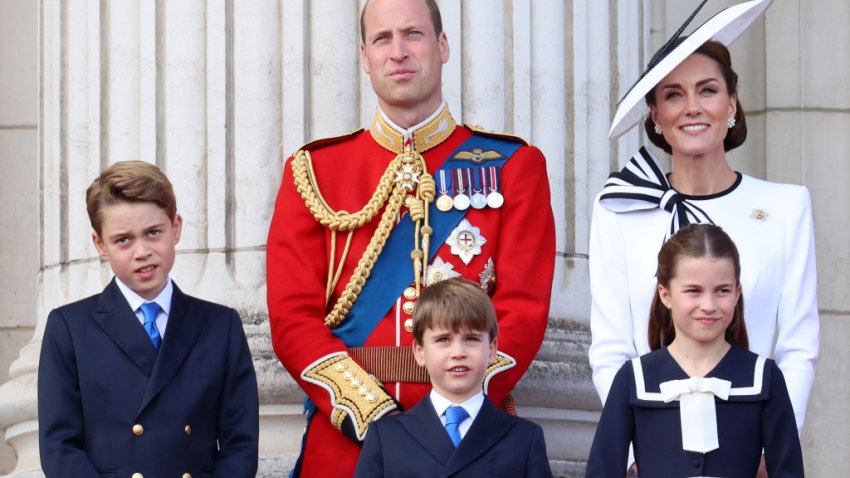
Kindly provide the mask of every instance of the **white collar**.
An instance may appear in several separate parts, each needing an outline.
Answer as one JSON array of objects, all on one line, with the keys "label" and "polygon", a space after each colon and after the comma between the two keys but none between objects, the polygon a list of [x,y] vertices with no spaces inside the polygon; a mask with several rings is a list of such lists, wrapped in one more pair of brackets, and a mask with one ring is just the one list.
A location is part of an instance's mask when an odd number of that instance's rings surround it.
[{"label": "white collar", "polygon": [[156,302],[160,307],[167,317],[170,312],[170,307],[172,302],[173,290],[173,286],[171,278],[169,277],[165,286],[158,296],[151,301],[146,300],[131,289],[117,277],[115,277],[116,284],[130,306],[131,310],[136,312],[143,303],[148,302]]},{"label": "white collar", "polygon": [[438,416],[442,417],[449,406],[460,406],[466,410],[470,419],[474,419],[477,415],[481,408],[485,397],[483,392],[479,392],[462,403],[459,404],[455,403],[439,394],[439,393],[432,389],[430,396],[431,401]]}]

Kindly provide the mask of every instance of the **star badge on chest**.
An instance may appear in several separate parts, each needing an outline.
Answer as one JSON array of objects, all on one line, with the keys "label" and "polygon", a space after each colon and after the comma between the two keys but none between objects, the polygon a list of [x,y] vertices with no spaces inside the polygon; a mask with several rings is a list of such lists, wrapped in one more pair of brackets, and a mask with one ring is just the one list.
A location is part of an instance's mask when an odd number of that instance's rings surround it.
[{"label": "star badge on chest", "polygon": [[458,277],[461,274],[454,270],[454,265],[446,262],[438,256],[434,260],[431,265],[428,266],[425,281],[426,287],[447,279]]},{"label": "star badge on chest", "polygon": [[445,242],[451,246],[451,253],[458,256],[467,266],[474,257],[482,252],[482,247],[487,241],[481,234],[479,228],[472,225],[467,219],[463,219],[455,229],[454,229]]}]

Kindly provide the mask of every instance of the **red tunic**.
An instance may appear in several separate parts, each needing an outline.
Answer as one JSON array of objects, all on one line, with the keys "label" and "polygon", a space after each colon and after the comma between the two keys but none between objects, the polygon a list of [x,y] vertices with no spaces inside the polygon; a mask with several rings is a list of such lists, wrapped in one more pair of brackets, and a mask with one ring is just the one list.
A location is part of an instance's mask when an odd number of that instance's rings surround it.
[{"label": "red tunic", "polygon": [[[285,167],[268,238],[267,261],[268,305],[273,346],[281,362],[318,408],[309,428],[300,476],[351,476],[361,449],[356,443],[336,429],[330,419],[334,404],[329,390],[301,378],[303,372],[328,355],[347,351],[347,347],[322,321],[343,289],[367,246],[380,219],[380,213],[354,233],[350,251],[334,294],[326,306],[325,293],[331,247],[331,231],[317,222],[296,189],[290,158]],[[486,393],[497,404],[512,390],[534,358],[543,339],[547,323],[554,264],[554,227],[544,156],[535,146],[521,146],[502,168],[501,176],[504,205],[498,209],[470,210],[465,217],[486,239],[481,252],[466,264],[444,244],[433,244],[438,256],[464,277],[479,283],[488,261],[492,259],[496,279],[489,289],[499,320],[499,350],[516,360],[516,366],[490,375]],[[362,131],[340,140],[309,147],[319,190],[331,208],[352,213],[360,210],[372,196],[380,178],[396,155],[375,141],[369,131]],[[393,346],[410,348],[413,338],[403,325],[410,316],[400,307],[405,300],[402,296],[387,313],[366,341],[365,347]],[[422,154],[432,174],[455,149],[471,136],[469,128],[458,126],[448,139]],[[384,383],[385,390],[407,410],[429,393],[430,385],[422,383]],[[346,233],[337,233],[337,263],[345,244]],[[413,267],[408,258],[397,267]]]}]

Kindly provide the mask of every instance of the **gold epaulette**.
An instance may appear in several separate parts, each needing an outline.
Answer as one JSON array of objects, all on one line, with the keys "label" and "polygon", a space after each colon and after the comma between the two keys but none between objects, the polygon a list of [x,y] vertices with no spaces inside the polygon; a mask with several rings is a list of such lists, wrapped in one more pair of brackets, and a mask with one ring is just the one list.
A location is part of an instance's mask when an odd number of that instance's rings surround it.
[{"label": "gold epaulette", "polygon": [[296,152],[305,150],[308,151],[312,151],[324,146],[336,143],[353,137],[363,131],[363,127],[359,129],[352,130],[337,136],[322,138],[313,140],[306,143],[297,149]]},{"label": "gold epaulette", "polygon": [[483,136],[521,143],[524,146],[528,146],[529,144],[526,140],[519,136],[513,135],[512,134],[496,132],[488,130],[478,125],[467,124],[463,125],[475,133]]}]

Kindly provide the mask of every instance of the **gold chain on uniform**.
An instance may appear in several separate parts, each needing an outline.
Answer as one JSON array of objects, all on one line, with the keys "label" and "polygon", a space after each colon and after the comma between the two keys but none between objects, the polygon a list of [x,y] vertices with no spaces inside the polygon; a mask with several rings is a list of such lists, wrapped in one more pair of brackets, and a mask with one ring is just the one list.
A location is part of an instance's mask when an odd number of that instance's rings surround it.
[{"label": "gold chain on uniform", "polygon": [[[342,293],[324,320],[327,326],[334,328],[340,325],[358,298],[391,232],[403,204],[409,208],[412,220],[416,221],[414,245],[411,255],[417,292],[418,293],[427,263],[423,258],[428,257],[429,241],[433,231],[428,222],[428,206],[436,195],[436,186],[421,155],[408,147],[391,161],[371,198],[361,210],[355,213],[333,210],[324,199],[319,191],[309,151],[300,150],[293,156],[292,167],[297,189],[308,208],[319,223],[328,227],[334,234],[332,240],[336,243],[335,232],[349,232],[349,239],[340,262],[340,272],[345,260],[353,231],[370,222],[386,203],[385,209],[377,228]],[[329,297],[339,274],[332,280],[330,270],[327,288]]]}]

